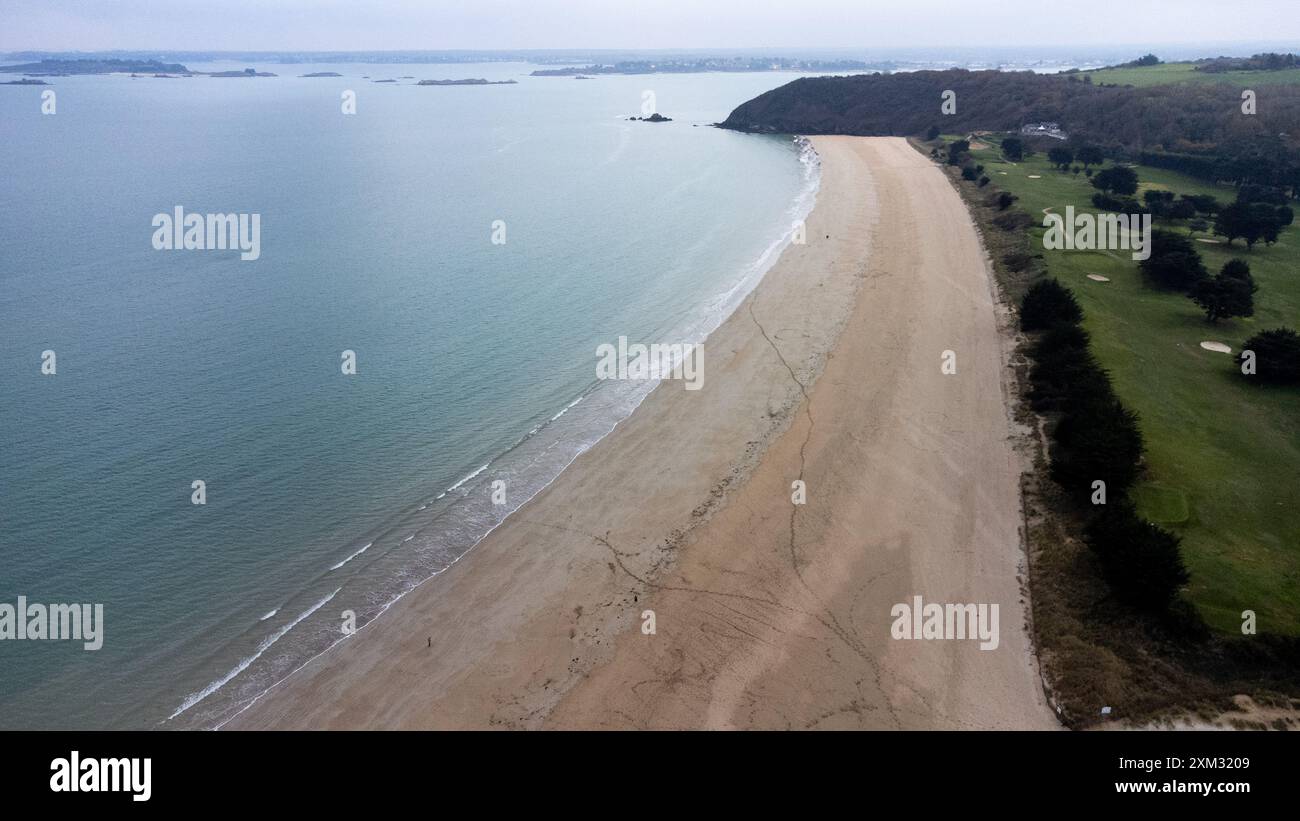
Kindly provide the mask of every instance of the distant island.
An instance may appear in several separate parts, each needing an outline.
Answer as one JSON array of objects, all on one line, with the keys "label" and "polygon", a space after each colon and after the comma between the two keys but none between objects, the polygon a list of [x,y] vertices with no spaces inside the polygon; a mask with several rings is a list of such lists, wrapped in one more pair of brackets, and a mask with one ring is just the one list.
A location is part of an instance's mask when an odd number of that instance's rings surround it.
[{"label": "distant island", "polygon": [[0,83],[0,85],[50,85],[43,80],[26,78],[22,78],[22,79],[10,81],[4,83]]},{"label": "distant island", "polygon": [[492,81],[481,79],[438,80],[421,80],[416,84],[422,86],[454,86],[477,85],[510,84],[517,84],[517,81],[512,79],[503,81]]},{"label": "distant island", "polygon": [[334,72],[314,72],[301,75],[299,77],[308,78],[342,77],[341,74]]},{"label": "distant island", "polygon": [[246,68],[242,70],[237,70],[214,72],[192,72],[196,74],[205,74],[211,77],[225,78],[236,77],[275,77],[279,75],[268,72],[259,72],[252,68]]},{"label": "distant island", "polygon": [[636,121],[657,123],[664,122],[670,122],[673,120],[656,112],[647,117],[641,118],[634,116],[627,118],[631,121]]},{"label": "distant island", "polygon": [[612,64],[535,70],[530,75],[539,77],[554,76],[584,76],[604,74],[700,73],[711,72],[761,72],[784,71],[819,72],[859,72],[872,70],[872,65],[862,61],[850,60],[827,60],[780,58],[708,57],[648,61],[644,60],[616,62]]},{"label": "distant island", "polygon": [[158,74],[175,74],[188,75],[192,73],[186,66],[178,63],[163,63],[156,60],[98,59],[44,59],[39,62],[0,66],[0,72],[44,76],[58,76],[117,73]]}]

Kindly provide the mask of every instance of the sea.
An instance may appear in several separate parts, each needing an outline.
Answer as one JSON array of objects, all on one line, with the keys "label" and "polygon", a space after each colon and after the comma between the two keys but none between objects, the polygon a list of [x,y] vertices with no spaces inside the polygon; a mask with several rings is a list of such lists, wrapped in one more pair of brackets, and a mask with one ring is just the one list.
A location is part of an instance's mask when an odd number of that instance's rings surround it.
[{"label": "sea", "polygon": [[[701,342],[753,288],[816,201],[816,156],[792,137],[745,135],[710,127],[742,102],[802,75],[777,72],[532,78],[532,64],[253,64],[229,61],[188,64],[196,72],[254,69],[276,77],[59,76],[44,86],[0,86],[0,603],[103,605],[102,647],[88,651],[80,641],[0,640],[0,728],[217,728],[273,685],[451,565],[635,409],[655,383],[596,379],[597,348],[605,343]],[[182,212],[257,215],[260,252],[155,248],[156,218]],[[467,86],[419,86],[417,80],[467,78],[517,82]],[[654,110],[672,122],[631,121]]]}]

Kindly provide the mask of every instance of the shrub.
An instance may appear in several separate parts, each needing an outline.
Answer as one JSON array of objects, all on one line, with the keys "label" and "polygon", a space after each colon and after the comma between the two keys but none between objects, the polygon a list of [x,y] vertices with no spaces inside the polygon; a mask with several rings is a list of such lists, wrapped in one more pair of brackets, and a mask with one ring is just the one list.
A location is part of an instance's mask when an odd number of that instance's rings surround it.
[{"label": "shrub", "polygon": [[1143,441],[1136,414],[1111,395],[1103,397],[1091,396],[1070,397],[1075,401],[1053,431],[1053,445],[1051,449],[1051,476],[1068,491],[1081,499],[1089,498],[1094,480],[1105,481],[1109,495],[1120,497],[1138,477],[1143,449]]},{"label": "shrub", "polygon": [[1060,323],[1051,328],[1037,340],[1030,352],[1034,363],[1030,371],[1031,388],[1029,398],[1034,408],[1042,412],[1055,411],[1069,411],[1083,403],[1113,398],[1113,393],[1108,377],[1089,351],[1089,335],[1078,324]]},{"label": "shrub", "polygon": [[1098,559],[1104,576],[1118,599],[1145,610],[1158,612],[1167,609],[1189,577],[1181,554],[1179,537],[1138,516],[1131,502],[1122,500],[1107,505],[1085,530],[1085,540]]},{"label": "shrub", "polygon": [[1300,384],[1300,335],[1290,328],[1278,328],[1260,332],[1243,343],[1243,351],[1252,351],[1255,355],[1255,374],[1247,376],[1274,384]]},{"label": "shrub", "polygon": [[1027,292],[1022,301],[1020,316],[1020,324],[1023,331],[1029,332],[1047,329],[1062,323],[1076,324],[1082,320],[1082,311],[1076,299],[1070,290],[1063,286],[1054,277],[1037,281]]},{"label": "shrub", "polygon": [[993,223],[999,228],[1005,231],[1017,231],[1022,230],[1034,224],[1035,220],[1028,213],[1018,210],[1014,210],[1000,214],[993,219]]}]

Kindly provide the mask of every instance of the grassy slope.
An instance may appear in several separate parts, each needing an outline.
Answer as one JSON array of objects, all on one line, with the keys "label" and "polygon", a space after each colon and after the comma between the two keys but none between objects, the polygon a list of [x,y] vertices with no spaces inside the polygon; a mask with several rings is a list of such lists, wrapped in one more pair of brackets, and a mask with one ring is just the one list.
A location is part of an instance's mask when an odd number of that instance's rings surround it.
[{"label": "grassy slope", "polygon": [[1087,72],[1080,72],[1080,76],[1089,74],[1093,82],[1141,87],[1165,84],[1222,82],[1244,87],[1281,83],[1300,83],[1300,69],[1290,69],[1275,71],[1239,71],[1220,73],[1194,72],[1192,63],[1167,63],[1149,67],[1110,68]]},{"label": "grassy slope", "polygon": [[[1096,355],[1111,373],[1121,399],[1140,414],[1147,445],[1148,476],[1134,492],[1143,513],[1181,535],[1192,579],[1188,594],[1214,628],[1237,632],[1243,610],[1256,610],[1261,631],[1300,635],[1300,390],[1262,387],[1238,376],[1236,354],[1243,341],[1258,330],[1284,325],[1300,329],[1300,225],[1291,225],[1272,249],[1259,246],[1247,255],[1244,247],[1196,243],[1209,269],[1215,272],[1233,255],[1248,259],[1260,290],[1256,295],[1256,317],[1209,325],[1195,304],[1184,295],[1157,291],[1145,286],[1128,252],[1043,251],[1050,273],[1074,290],[1084,308]],[[1049,207],[1061,213],[1067,204],[1092,211],[1088,179],[1052,170],[1041,154],[1015,165],[1003,162],[995,148],[972,152],[998,186],[1022,198],[1018,204],[1036,216]],[[1174,172],[1138,167],[1142,184],[1184,193],[1212,193],[1225,203],[1235,196],[1229,187],[1215,188]],[[1201,350],[1201,340],[1220,340],[1234,348],[1232,356]],[[1087,280],[1088,272],[1110,277],[1109,284]],[[1042,228],[1036,228],[1035,246],[1041,248]]]}]

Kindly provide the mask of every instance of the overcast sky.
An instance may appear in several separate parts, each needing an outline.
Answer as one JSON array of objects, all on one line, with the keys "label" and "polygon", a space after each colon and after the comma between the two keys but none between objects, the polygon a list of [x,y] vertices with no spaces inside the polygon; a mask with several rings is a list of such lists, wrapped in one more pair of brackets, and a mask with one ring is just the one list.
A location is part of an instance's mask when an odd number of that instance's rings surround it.
[{"label": "overcast sky", "polygon": [[1290,0],[831,0],[238,0],[0,0],[0,51],[121,49],[214,50],[309,50],[756,48],[1106,45],[1249,41],[1300,41],[1300,2]]}]

